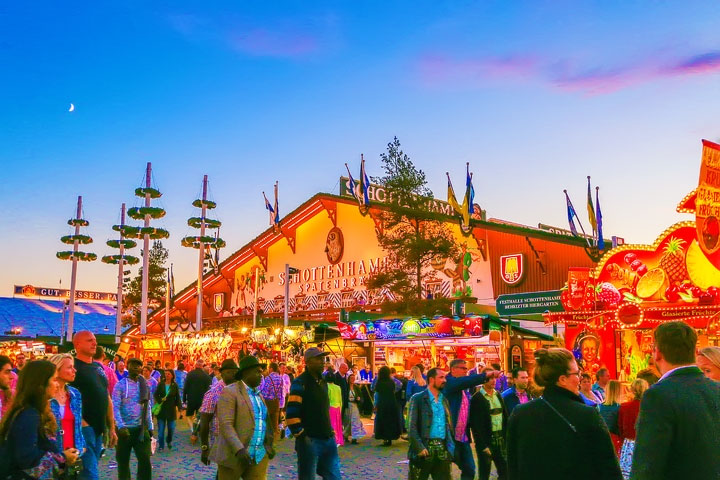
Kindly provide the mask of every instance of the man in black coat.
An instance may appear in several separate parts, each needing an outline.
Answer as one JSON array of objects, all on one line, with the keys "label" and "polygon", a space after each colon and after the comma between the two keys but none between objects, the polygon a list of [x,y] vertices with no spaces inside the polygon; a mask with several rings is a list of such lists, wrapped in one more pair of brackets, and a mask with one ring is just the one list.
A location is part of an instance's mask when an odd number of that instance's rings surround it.
[{"label": "man in black coat", "polygon": [[[505,480],[507,476],[506,447],[505,448],[508,413],[500,394],[495,389],[495,379],[489,379],[480,390],[473,395],[470,404],[470,414],[469,421],[478,460],[478,480],[489,480],[492,462],[495,463],[498,475],[498,480]],[[493,370],[493,368],[486,368],[481,371],[486,373]]]},{"label": "man in black coat", "polygon": [[642,398],[637,426],[637,435],[631,476],[632,480],[661,480],[666,479],[707,480],[720,478],[720,384],[705,377],[695,363],[697,335],[693,328],[682,322],[667,322],[657,327],[654,334],[655,338],[654,361],[662,375],[659,381],[644,393]]},{"label": "man in black coat", "polygon": [[572,357],[572,353],[567,352],[569,363],[567,369],[555,383],[546,386],[542,397],[515,408],[508,421],[507,446],[508,475],[510,480],[573,480],[581,477],[585,480],[623,480],[614,448],[607,427],[595,408],[585,405],[578,393],[579,377],[580,373],[576,362]]},{"label": "man in black coat", "polygon": [[524,368],[518,367],[512,370],[513,386],[502,392],[503,401],[507,410],[508,416],[511,415],[516,406],[527,403],[535,398],[528,390],[529,382],[529,372]]},{"label": "man in black coat", "polygon": [[183,392],[183,401],[186,405],[186,416],[192,430],[193,421],[193,417],[200,409],[204,395],[209,389],[212,383],[212,378],[203,370],[204,362],[201,358],[195,362],[195,368],[190,372],[187,375]]}]

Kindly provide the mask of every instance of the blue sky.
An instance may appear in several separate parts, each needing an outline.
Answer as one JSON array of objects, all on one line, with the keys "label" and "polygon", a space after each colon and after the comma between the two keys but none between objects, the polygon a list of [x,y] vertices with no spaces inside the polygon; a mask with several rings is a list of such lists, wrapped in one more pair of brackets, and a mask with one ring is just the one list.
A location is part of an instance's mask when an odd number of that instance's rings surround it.
[{"label": "blue sky", "polygon": [[[475,174],[476,199],[491,217],[532,225],[542,223],[567,227],[562,190],[568,188],[582,219],[586,174],[600,187],[606,233],[648,243],[674,221],[689,217],[674,213],[675,204],[697,184],[701,138],[720,140],[720,6],[714,2],[483,2],[472,1],[322,2],[128,2],[4,2],[0,9],[0,91],[4,92],[0,121],[0,201],[4,204],[1,226],[5,247],[0,255],[0,294],[9,295],[13,284],[69,285],[70,264],[54,257],[80,194],[95,242],[89,249],[101,255],[112,252],[104,244],[118,218],[120,203],[136,204],[131,192],[142,180],[145,162],[151,161],[168,216],[156,224],[172,231],[168,242],[179,286],[192,281],[196,265],[193,251],[179,246],[180,237],[191,233],[185,222],[195,212],[190,203],[198,194],[203,173],[208,174],[229,255],[267,227],[261,192],[280,182],[281,211],[286,213],[318,191],[336,192],[346,161],[357,169],[363,152],[371,175],[380,175],[379,155],[396,134],[417,166],[425,170],[436,196],[444,199],[447,169],[460,187],[467,160]],[[97,262],[80,266],[79,289],[114,290],[116,269]]]}]

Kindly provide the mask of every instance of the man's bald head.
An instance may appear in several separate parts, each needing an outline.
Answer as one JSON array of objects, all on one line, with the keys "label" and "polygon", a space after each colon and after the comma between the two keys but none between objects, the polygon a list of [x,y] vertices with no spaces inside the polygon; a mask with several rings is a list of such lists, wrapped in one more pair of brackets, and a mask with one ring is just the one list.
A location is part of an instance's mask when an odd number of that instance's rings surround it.
[{"label": "man's bald head", "polygon": [[195,363],[195,366],[196,370],[198,368],[202,369],[204,365],[204,361],[202,359],[198,359]]},{"label": "man's bald head", "polygon": [[93,333],[89,331],[85,330],[76,333],[73,338],[73,345],[79,358],[84,361],[91,362],[92,358],[95,354],[97,349],[97,342]]}]

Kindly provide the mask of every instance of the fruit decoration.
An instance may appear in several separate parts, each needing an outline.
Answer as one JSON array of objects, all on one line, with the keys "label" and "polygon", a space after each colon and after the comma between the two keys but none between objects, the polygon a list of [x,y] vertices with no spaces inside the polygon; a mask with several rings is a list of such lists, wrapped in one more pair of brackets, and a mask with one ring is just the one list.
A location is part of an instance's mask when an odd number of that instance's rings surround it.
[{"label": "fruit decoration", "polygon": [[611,283],[607,282],[603,282],[596,287],[596,297],[598,301],[602,302],[602,308],[612,308],[616,307],[621,300],[621,295],[618,289]]},{"label": "fruit decoration", "polygon": [[685,241],[678,238],[672,237],[665,246],[663,255],[660,260],[659,267],[663,269],[668,277],[670,284],[683,282],[687,277],[687,269],[685,265],[685,251],[683,248]]}]

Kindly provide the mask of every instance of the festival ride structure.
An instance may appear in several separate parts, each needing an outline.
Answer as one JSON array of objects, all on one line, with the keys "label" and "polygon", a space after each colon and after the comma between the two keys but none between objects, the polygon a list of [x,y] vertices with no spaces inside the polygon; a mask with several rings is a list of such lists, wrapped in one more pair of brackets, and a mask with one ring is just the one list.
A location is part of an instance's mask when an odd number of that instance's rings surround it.
[{"label": "festival ride structure", "polygon": [[73,234],[61,237],[61,242],[68,245],[73,245],[73,251],[59,251],[56,255],[59,259],[72,261],[71,285],[70,289],[69,312],[66,333],[65,337],[68,342],[72,341],[74,325],[75,301],[75,296],[77,273],[77,261],[93,261],[97,259],[97,254],[85,252],[79,250],[79,245],[86,245],[92,243],[93,239],[89,236],[80,234],[80,228],[87,227],[90,223],[82,217],[82,196],[78,196],[76,216],[66,222],[75,229]]},{"label": "festival ride structure", "polygon": [[169,237],[169,233],[166,229],[150,227],[151,220],[163,218],[167,212],[162,208],[150,206],[153,199],[159,199],[162,195],[160,191],[156,188],[152,187],[152,171],[151,162],[148,162],[146,167],[145,180],[145,186],[135,189],[135,196],[144,199],[143,206],[130,208],[127,213],[133,219],[143,221],[143,226],[137,229],[137,237],[143,239],[143,253],[141,295],[141,307],[140,330],[143,335],[147,330],[148,306],[149,262],[150,239],[164,239]]},{"label": "festival ride structure", "polygon": [[124,281],[126,273],[124,269],[125,265],[134,265],[139,263],[139,258],[125,253],[126,249],[136,248],[137,244],[132,238],[137,238],[140,229],[125,224],[126,216],[126,206],[124,202],[121,207],[120,223],[111,227],[114,231],[118,232],[119,238],[109,240],[105,243],[110,247],[120,249],[118,254],[103,256],[101,262],[118,266],[117,301],[117,312],[115,328],[115,343],[120,343],[122,331],[122,313]]},{"label": "festival ride structure", "polygon": [[[194,200],[191,204],[195,207],[200,208],[201,212],[199,217],[192,217],[188,219],[188,226],[199,229],[199,236],[186,236],[181,241],[182,246],[198,249],[198,267],[197,296],[195,322],[195,327],[196,331],[202,330],[203,279],[204,263],[206,259],[206,254],[214,248],[217,257],[218,250],[226,245],[224,241],[219,237],[219,229],[222,223],[218,220],[205,217],[208,210],[216,208],[216,203],[208,199],[208,176],[204,174],[202,188],[202,198]],[[207,229],[215,229],[216,233],[213,237],[205,234]]]},{"label": "festival ride structure", "polygon": [[568,284],[561,294],[564,311],[544,313],[546,324],[565,324],[565,344],[574,354],[583,370],[593,375],[602,367],[608,368],[613,377],[630,382],[643,369],[652,368],[653,329],[663,322],[681,320],[696,328],[699,334],[699,346],[720,345],[720,205],[720,145],[704,140],[699,187],[684,198],[677,207],[678,213],[695,213],[696,221],[683,221],[670,226],[650,245],[623,245],[606,252],[595,268],[571,268],[568,273]]}]

